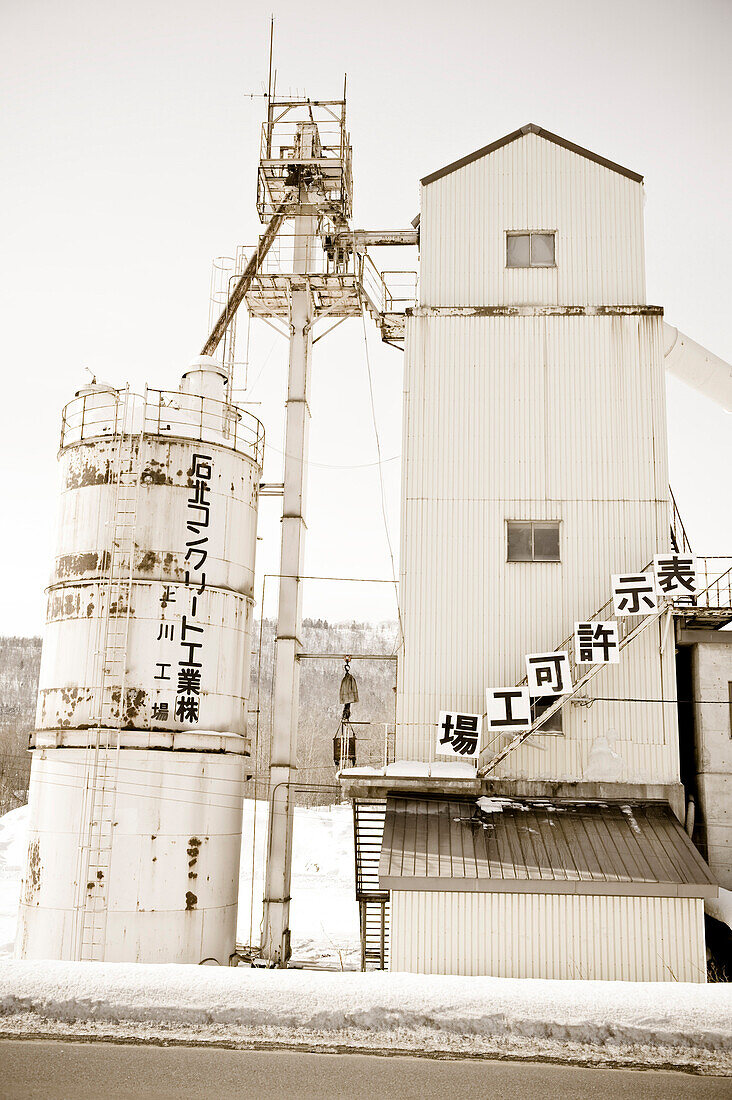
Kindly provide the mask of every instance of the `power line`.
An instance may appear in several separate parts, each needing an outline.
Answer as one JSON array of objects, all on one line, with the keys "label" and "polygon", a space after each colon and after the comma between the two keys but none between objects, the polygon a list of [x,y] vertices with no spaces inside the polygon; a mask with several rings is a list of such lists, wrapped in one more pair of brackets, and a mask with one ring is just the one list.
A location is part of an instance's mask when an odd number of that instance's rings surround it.
[{"label": "power line", "polygon": [[[158,787],[155,794],[147,794],[131,788],[150,785],[136,783],[131,781],[124,781],[116,786],[117,793],[135,799],[145,798],[191,806],[198,806],[212,808],[220,811],[225,810],[241,811],[243,801],[255,801],[251,799],[239,798],[233,794],[229,797],[238,799],[233,803],[225,803],[219,800],[227,795],[215,793],[203,800],[189,797],[175,798],[162,787]],[[85,776],[79,776],[79,783],[70,783],[48,778],[37,778],[36,782],[38,786],[57,787],[82,792],[86,786]],[[334,785],[328,784],[319,785],[311,784],[300,785],[295,782],[294,789],[296,794],[301,787],[304,794],[313,788],[312,794],[321,789],[326,790],[334,789]],[[258,800],[264,807],[270,804],[264,800]],[[301,807],[306,810],[311,807]],[[239,835],[234,833],[225,835]],[[279,814],[281,811],[272,811]]]},{"label": "power line", "polygon": [[370,402],[377,452],[382,516],[391,564],[392,575],[395,591],[400,634],[400,641],[397,646],[404,643],[404,633],[399,594],[393,550],[389,531],[382,466],[380,439],[378,430],[373,387],[373,381],[370,360],[365,312],[365,307],[362,301],[361,308],[361,316],[364,340],[365,356],[369,388]]},{"label": "power line", "polygon": [[720,705],[729,706],[731,702],[727,699],[713,700],[683,699],[654,699],[630,697],[613,697],[591,696],[587,700],[591,702],[598,701],[623,702],[632,703],[667,704],[698,705]]},{"label": "power line", "polygon": [[[200,782],[206,786],[217,783],[238,784],[244,785],[248,783],[262,782],[268,779],[267,773],[252,772],[251,778],[236,777],[228,778],[224,776],[210,775],[204,776],[197,772],[178,772],[151,768],[144,766],[131,766],[134,761],[130,760],[130,766],[120,764],[115,766],[116,772],[125,772],[133,775],[156,776],[166,779],[190,780]],[[65,760],[58,756],[51,759],[46,757],[46,761],[49,765],[83,769],[87,766],[87,760]],[[335,768],[334,764],[327,763],[306,768],[298,767],[297,772],[303,775]],[[60,754],[71,751],[92,752],[91,748],[76,747],[75,749],[63,748],[57,750]],[[170,754],[171,750],[149,750],[123,749],[127,753],[133,754],[140,751],[163,751]],[[112,747],[104,751],[116,754],[116,748]],[[139,785],[158,788],[156,784],[136,784]],[[15,760],[28,759],[14,756]],[[222,754],[214,754],[219,760]],[[236,797],[236,792],[231,792],[232,797]],[[250,757],[240,758],[249,761]],[[123,782],[135,782],[130,779]],[[199,792],[205,794],[205,789]],[[323,744],[328,743],[327,738]]]},{"label": "power line", "polygon": [[308,466],[312,466],[317,468],[337,470],[351,470],[371,468],[384,465],[400,458],[402,454],[398,454],[386,459],[379,458],[378,461],[355,464],[342,465],[321,463],[310,460],[304,460],[299,456],[291,455],[276,447],[272,444],[265,442],[265,448],[275,452],[285,457],[294,458]]}]

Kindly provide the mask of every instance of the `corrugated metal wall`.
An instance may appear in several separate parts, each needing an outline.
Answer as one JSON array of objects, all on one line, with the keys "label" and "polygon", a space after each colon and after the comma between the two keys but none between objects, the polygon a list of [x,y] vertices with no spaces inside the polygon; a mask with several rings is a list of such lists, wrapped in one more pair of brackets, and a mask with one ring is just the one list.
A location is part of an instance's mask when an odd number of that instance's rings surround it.
[{"label": "corrugated metal wall", "polygon": [[[574,621],[593,614],[610,596],[611,573],[642,569],[669,541],[665,404],[659,315],[649,314],[598,316],[458,316],[419,310],[408,322],[403,451],[401,593],[405,643],[399,674],[397,758],[431,760],[436,719],[440,708],[484,712],[486,687],[512,685],[524,677],[524,653],[552,649],[572,633]],[[565,736],[540,735],[543,749],[525,746],[510,756],[497,774],[512,777],[583,779],[596,736],[615,730],[625,781],[670,782],[678,779],[676,719],[674,703],[595,702],[591,707],[565,707]],[[621,665],[610,668],[591,682],[589,695],[658,700],[675,698],[673,638],[660,656],[661,626],[654,626],[624,651]],[[561,523],[561,563],[507,563],[505,526],[508,519],[553,519]]]},{"label": "corrugated metal wall", "polygon": [[706,982],[703,906],[701,899],[562,895],[395,891],[391,895],[390,970],[408,972],[530,978],[605,980]]},{"label": "corrugated metal wall", "polygon": [[[643,185],[533,134],[528,134],[422,188],[421,217],[421,301],[423,305],[576,304],[637,304],[646,301],[643,229]],[[505,270],[505,234],[507,230],[556,231],[556,268]]]}]

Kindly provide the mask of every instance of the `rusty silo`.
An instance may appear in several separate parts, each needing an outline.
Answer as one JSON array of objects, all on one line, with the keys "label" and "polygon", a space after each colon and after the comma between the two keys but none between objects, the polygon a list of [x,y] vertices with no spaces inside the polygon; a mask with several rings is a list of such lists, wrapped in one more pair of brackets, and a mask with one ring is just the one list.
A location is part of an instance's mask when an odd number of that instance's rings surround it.
[{"label": "rusty silo", "polygon": [[60,454],[62,489],[57,548],[48,599],[31,778],[29,854],[22,894],[17,949],[19,957],[121,961],[199,962],[210,957],[226,964],[235,946],[243,787],[250,770],[246,723],[258,494],[264,443],[262,425],[251,414],[227,401],[227,380],[219,364],[205,356],[185,372],[178,392],[147,389],[142,396],[96,384],[80,390],[64,410]]}]

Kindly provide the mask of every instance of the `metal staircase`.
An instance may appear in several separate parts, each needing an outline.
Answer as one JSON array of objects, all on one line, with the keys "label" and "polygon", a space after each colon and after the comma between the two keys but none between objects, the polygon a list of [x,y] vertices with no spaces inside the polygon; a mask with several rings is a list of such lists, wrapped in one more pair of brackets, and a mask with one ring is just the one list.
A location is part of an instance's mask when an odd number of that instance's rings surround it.
[{"label": "metal staircase", "polygon": [[[557,646],[554,652],[566,652],[569,658],[573,689],[572,693],[559,697],[537,717],[530,728],[519,732],[501,749],[479,769],[479,775],[484,776],[495,769],[508,756],[536,732],[565,705],[580,694],[589,682],[607,666],[603,664],[594,664],[578,676],[578,665],[575,659],[574,633]],[[669,629],[673,610],[669,602],[660,596],[658,610],[639,619],[632,616],[615,616],[612,598],[586,621],[614,621],[618,623],[619,643],[618,648],[620,652],[664,615],[669,615]],[[528,680],[525,676],[517,686],[524,686]],[[645,566],[643,572],[651,567]]]},{"label": "metal staircase", "polygon": [[[669,617],[667,629],[671,628],[672,618],[680,619],[686,626],[718,629],[732,621],[732,558],[696,558],[698,578],[702,580],[703,587],[693,596],[678,598],[674,604],[660,597],[658,611],[639,620],[628,616],[614,616],[612,598],[592,616],[590,620],[617,621],[619,628],[619,647],[621,651],[640,634],[667,613]],[[535,720],[530,729],[518,733],[494,756],[478,770],[482,777],[492,771],[511,753],[535,733],[567,703],[579,695],[584,688],[605,666],[601,664],[591,666],[577,678],[577,668],[574,649],[574,634],[561,643],[556,652],[563,651],[568,653],[574,691],[570,694],[560,697]],[[671,544],[675,552],[694,556],[673,492],[669,486],[671,509],[670,528]],[[517,686],[524,686],[528,680],[525,676]],[[650,564],[645,566],[643,572],[652,568]]]},{"label": "metal staircase", "polygon": [[355,800],[353,805],[356,872],[356,896],[359,903],[361,946],[361,970],[376,969],[383,970],[388,968],[389,933],[389,892],[379,888],[379,865],[386,810],[386,800]]},{"label": "metal staircase", "polygon": [[380,271],[374,264],[366,252],[357,252],[356,256],[358,264],[358,275],[360,291],[365,308],[379,329],[383,342],[398,346],[404,343],[405,331],[406,309],[416,305],[416,273],[407,271]]},{"label": "metal staircase", "polygon": [[113,510],[109,522],[112,529],[107,576],[103,585],[104,615],[97,657],[100,671],[95,697],[95,720],[93,740],[86,763],[84,790],[82,802],[77,886],[76,957],[82,960],[104,961],[110,874],[120,746],[120,731],[124,724],[128,641],[137,513],[144,440],[145,411],[143,407],[139,431],[134,430],[134,398],[128,387],[121,396],[122,411],[118,417],[113,461],[109,477],[115,488]]},{"label": "metal staircase", "polygon": [[670,486],[671,520],[670,531],[672,548],[675,552],[693,557],[696,561],[697,579],[701,584],[695,595],[677,599],[674,608],[675,617],[682,627],[689,629],[720,629],[732,622],[732,556],[711,556],[699,557],[694,554],[673,492]]},{"label": "metal staircase", "polygon": [[360,917],[361,955],[361,970],[365,971],[371,969],[384,970],[388,969],[389,906],[388,896],[380,900],[363,900],[359,901]]}]

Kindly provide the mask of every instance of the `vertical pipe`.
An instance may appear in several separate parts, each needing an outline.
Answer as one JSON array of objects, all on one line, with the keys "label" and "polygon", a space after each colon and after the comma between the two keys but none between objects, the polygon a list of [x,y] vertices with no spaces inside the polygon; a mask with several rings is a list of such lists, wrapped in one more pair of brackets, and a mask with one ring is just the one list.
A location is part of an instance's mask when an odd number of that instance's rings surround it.
[{"label": "vertical pipe", "polygon": [[[299,692],[299,671],[297,655],[300,648],[301,612],[300,576],[303,566],[305,528],[304,511],[305,476],[309,419],[309,367],[312,344],[312,301],[307,279],[292,283],[290,322],[290,345],[286,415],[283,504],[277,636],[275,646],[273,732],[271,749],[268,848],[261,954],[273,965],[285,967],[290,954],[289,918],[293,816],[292,786],[297,767],[296,757]],[[295,219],[294,272],[306,274],[317,223],[313,217],[299,215]]]}]

